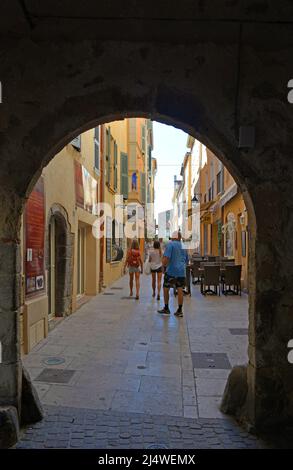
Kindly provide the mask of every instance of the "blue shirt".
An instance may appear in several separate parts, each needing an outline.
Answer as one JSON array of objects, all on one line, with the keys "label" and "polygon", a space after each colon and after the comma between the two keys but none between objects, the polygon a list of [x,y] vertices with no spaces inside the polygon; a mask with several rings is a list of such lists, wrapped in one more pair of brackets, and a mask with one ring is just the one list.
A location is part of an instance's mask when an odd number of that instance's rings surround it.
[{"label": "blue shirt", "polygon": [[169,276],[176,277],[186,277],[186,265],[188,261],[188,256],[186,252],[183,248],[181,242],[177,240],[171,240],[167,245],[164,254],[165,257],[169,258],[169,262],[167,266],[166,272]]}]

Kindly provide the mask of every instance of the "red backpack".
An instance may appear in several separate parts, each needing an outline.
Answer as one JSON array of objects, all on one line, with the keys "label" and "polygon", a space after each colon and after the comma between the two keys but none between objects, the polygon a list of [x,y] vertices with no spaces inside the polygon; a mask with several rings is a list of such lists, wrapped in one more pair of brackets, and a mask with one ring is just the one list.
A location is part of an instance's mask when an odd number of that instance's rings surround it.
[{"label": "red backpack", "polygon": [[139,267],[140,263],[140,254],[139,250],[131,249],[129,252],[128,258],[128,262],[129,266],[134,267]]}]

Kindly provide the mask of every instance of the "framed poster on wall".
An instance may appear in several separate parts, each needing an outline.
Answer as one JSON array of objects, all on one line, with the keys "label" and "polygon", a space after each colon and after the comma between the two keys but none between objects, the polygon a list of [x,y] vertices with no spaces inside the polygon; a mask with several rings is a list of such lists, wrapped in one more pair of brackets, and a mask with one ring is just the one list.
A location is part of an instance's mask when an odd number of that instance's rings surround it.
[{"label": "framed poster on wall", "polygon": [[45,291],[45,270],[44,255],[45,233],[45,209],[44,186],[44,181],[42,176],[38,181],[30,195],[27,201],[24,212],[25,238],[25,264],[24,268],[25,272],[25,292],[27,296],[32,296]]}]

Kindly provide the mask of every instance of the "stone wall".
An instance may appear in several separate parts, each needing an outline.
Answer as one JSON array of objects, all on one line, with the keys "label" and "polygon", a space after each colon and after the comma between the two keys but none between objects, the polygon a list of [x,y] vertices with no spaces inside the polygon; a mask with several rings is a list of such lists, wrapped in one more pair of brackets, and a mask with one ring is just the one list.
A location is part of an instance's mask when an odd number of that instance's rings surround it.
[{"label": "stone wall", "polygon": [[[292,336],[293,282],[292,236],[293,232],[292,188],[293,184],[293,109],[287,101],[287,85],[292,67],[292,4],[288,1],[282,2],[282,8],[273,1],[249,1],[244,9],[243,2],[220,2],[217,8],[203,6],[212,3],[182,1],[178,12],[178,3],[158,1],[154,7],[154,17],[150,17],[150,4],[133,12],[131,4],[124,7],[122,16],[107,1],[107,10],[117,14],[110,20],[99,18],[103,10],[89,2],[95,21],[65,19],[68,12],[67,1],[62,8],[64,19],[50,19],[48,12],[34,12],[32,27],[15,14],[13,20],[6,22],[7,38],[1,41],[1,79],[3,87],[0,122],[0,168],[1,208],[0,227],[0,299],[1,304],[0,339],[4,345],[3,362],[0,366],[0,404],[18,404],[20,386],[17,318],[19,303],[19,270],[18,233],[21,203],[32,188],[43,166],[77,134],[100,123],[128,116],[143,116],[177,126],[205,143],[227,167],[242,190],[249,215],[251,236],[249,259],[250,277],[248,395],[245,418],[259,428],[290,420],[293,416],[293,367],[287,361],[287,343]],[[256,132],[255,146],[250,149],[238,148],[239,125],[253,125]],[[71,2],[71,10],[82,16],[76,2]],[[57,4],[53,14],[58,15]]]}]

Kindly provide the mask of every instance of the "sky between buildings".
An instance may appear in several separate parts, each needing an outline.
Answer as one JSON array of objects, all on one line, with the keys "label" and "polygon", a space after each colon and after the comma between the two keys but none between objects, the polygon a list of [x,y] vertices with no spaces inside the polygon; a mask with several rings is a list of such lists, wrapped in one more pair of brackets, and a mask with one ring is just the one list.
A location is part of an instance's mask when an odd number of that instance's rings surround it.
[{"label": "sky between buildings", "polygon": [[156,122],[153,123],[154,143],[154,148],[153,155],[157,160],[158,169],[155,181],[155,216],[158,221],[158,213],[172,208],[172,200],[174,184],[174,175],[180,176],[180,171],[184,156],[186,152],[187,135],[186,133],[171,126],[169,126]]}]

